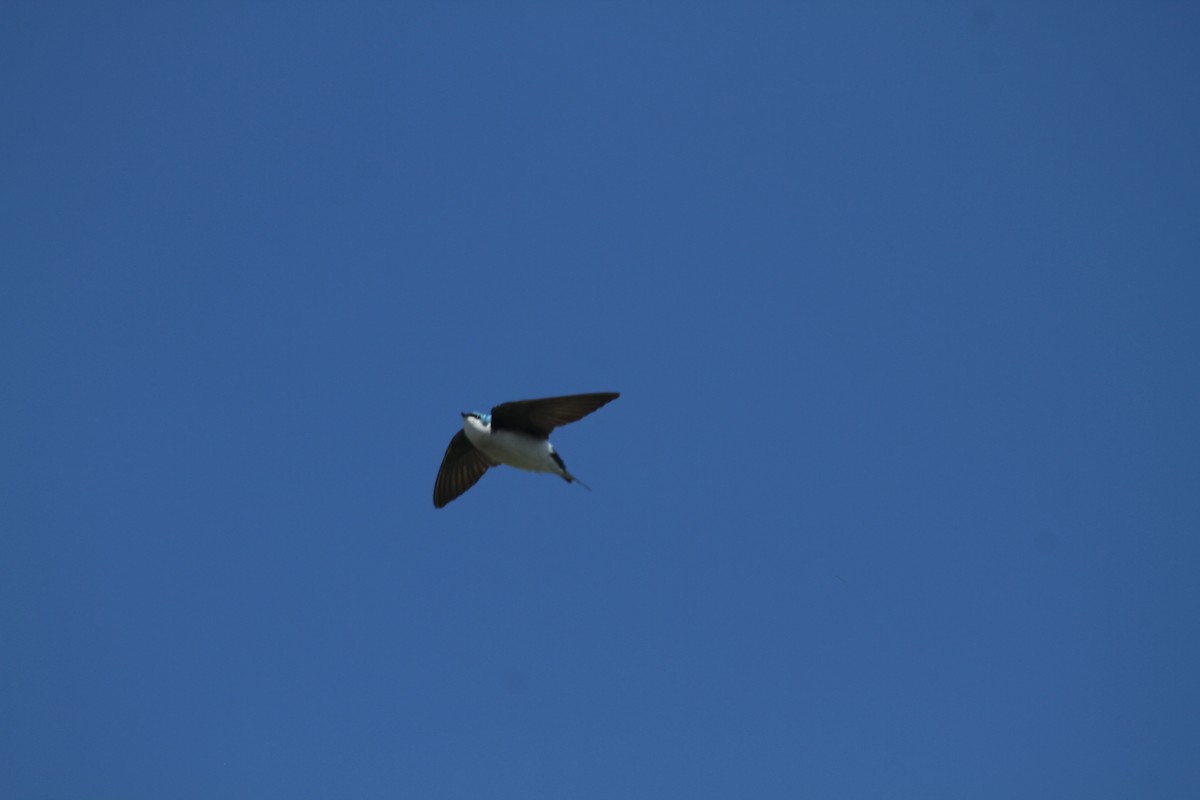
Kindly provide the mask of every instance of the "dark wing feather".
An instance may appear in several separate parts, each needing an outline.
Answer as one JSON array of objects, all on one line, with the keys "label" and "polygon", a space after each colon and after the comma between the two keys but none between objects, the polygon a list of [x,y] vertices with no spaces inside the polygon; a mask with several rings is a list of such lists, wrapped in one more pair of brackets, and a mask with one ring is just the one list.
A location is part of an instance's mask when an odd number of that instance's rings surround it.
[{"label": "dark wing feather", "polygon": [[494,407],[491,412],[492,430],[516,430],[546,439],[554,428],[578,420],[619,397],[619,393],[592,393],[585,394],[510,402]]},{"label": "dark wing feather", "polygon": [[435,482],[434,493],[434,504],[436,508],[441,508],[465,492],[479,480],[489,467],[494,464],[467,439],[464,431],[460,430],[452,439],[446,451]]}]

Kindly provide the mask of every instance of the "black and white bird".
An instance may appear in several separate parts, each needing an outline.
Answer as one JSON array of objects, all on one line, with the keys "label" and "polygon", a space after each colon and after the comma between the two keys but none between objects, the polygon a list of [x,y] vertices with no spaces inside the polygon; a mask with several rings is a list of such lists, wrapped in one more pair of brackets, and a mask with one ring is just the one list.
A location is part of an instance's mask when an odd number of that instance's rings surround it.
[{"label": "black and white bird", "polygon": [[579,481],[568,472],[562,459],[549,441],[549,435],[555,428],[578,420],[619,397],[619,393],[601,392],[503,403],[493,408],[490,413],[462,412],[463,428],[452,439],[445,453],[434,487],[434,506],[440,509],[465,492],[479,480],[489,467],[505,464],[524,470],[557,474],[569,483]]}]

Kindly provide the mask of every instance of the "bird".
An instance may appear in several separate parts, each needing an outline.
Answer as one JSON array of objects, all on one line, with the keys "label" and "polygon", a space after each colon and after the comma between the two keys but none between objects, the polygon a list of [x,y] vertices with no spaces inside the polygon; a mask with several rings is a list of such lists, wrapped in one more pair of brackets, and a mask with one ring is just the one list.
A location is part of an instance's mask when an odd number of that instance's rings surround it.
[{"label": "bird", "polygon": [[569,483],[576,482],[587,486],[567,470],[563,461],[549,440],[549,435],[555,428],[578,420],[619,397],[617,392],[592,393],[507,402],[493,407],[490,413],[462,412],[463,428],[455,434],[446,450],[435,482],[433,498],[435,508],[442,508],[472,487],[490,467],[506,464],[523,470],[557,474]]}]

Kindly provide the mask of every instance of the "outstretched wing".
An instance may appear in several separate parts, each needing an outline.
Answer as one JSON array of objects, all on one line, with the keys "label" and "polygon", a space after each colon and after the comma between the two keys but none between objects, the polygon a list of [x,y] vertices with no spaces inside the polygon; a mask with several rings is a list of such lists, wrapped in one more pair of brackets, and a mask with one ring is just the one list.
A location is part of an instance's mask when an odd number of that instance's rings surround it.
[{"label": "outstretched wing", "polygon": [[464,431],[460,430],[452,439],[446,451],[435,482],[433,501],[436,508],[441,508],[465,492],[479,480],[489,467],[494,464],[468,440]]},{"label": "outstretched wing", "polygon": [[509,430],[518,431],[542,438],[547,438],[553,429],[578,420],[619,397],[619,393],[592,393],[585,394],[509,402],[494,407],[491,412],[491,430]]}]

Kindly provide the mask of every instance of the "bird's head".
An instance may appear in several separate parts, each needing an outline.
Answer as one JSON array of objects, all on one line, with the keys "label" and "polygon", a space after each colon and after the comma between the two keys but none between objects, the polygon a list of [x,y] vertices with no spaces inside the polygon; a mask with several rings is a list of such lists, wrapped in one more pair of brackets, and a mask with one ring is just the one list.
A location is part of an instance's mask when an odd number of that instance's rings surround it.
[{"label": "bird's head", "polygon": [[490,429],[491,417],[490,413],[474,412],[461,412],[463,419],[464,427],[469,426],[481,430]]}]

